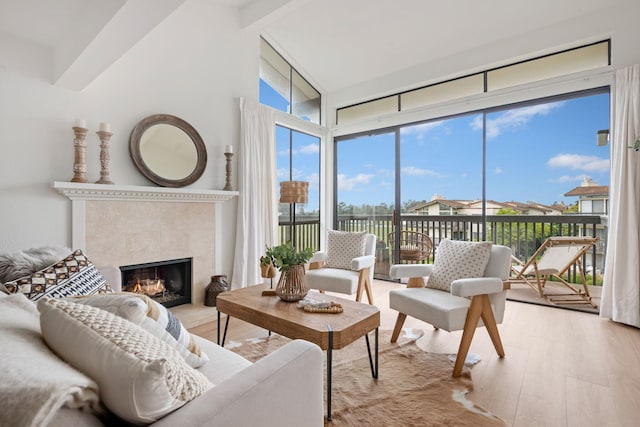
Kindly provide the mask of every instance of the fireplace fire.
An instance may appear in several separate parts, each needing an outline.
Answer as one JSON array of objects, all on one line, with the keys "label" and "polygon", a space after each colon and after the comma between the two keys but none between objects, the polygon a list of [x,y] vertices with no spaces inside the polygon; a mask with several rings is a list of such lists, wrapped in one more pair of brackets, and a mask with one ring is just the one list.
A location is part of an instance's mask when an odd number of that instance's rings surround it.
[{"label": "fireplace fire", "polygon": [[171,307],[191,302],[191,292],[192,258],[184,258],[182,259],[168,260],[120,267],[122,278],[122,290],[126,292],[132,292],[144,294],[167,307]]}]

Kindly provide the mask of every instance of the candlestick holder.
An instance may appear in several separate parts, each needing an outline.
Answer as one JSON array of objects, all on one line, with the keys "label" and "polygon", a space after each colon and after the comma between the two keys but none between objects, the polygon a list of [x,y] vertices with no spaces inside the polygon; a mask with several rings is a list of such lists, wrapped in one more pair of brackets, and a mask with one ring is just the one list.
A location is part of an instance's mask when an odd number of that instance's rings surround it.
[{"label": "candlestick holder", "polygon": [[111,180],[109,170],[110,157],[109,152],[109,142],[113,134],[113,133],[101,130],[96,132],[101,142],[100,145],[100,161],[101,165],[100,178],[96,183],[101,184],[114,184]]},{"label": "candlestick holder", "polygon": [[228,191],[233,191],[233,189],[231,183],[231,162],[233,155],[233,153],[224,153],[224,154],[226,158],[226,184],[223,190]]},{"label": "candlestick holder", "polygon": [[87,128],[76,126],[72,127],[75,136],[73,146],[74,144],[74,153],[73,176],[71,182],[87,183],[86,174],[87,170],[86,163],[86,147],[85,140],[88,130]]}]

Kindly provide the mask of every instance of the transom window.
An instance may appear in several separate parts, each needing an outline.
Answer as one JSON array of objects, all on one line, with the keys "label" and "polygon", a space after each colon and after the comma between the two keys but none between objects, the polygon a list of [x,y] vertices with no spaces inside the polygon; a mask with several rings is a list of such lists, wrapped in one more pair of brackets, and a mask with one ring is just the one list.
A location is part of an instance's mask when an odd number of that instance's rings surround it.
[{"label": "transom window", "polygon": [[321,124],[321,116],[320,112],[321,94],[303,77],[267,42],[261,38],[260,59],[260,102],[273,108],[290,114],[312,123]]}]

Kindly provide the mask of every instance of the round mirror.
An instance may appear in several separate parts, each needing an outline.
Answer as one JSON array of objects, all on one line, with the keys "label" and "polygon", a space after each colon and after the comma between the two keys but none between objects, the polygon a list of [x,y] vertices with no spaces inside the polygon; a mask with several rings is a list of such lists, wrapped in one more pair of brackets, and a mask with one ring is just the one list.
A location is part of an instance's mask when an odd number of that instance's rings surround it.
[{"label": "round mirror", "polygon": [[179,118],[171,115],[160,114],[150,116],[139,122],[134,128],[131,134],[129,145],[131,157],[139,170],[146,178],[158,185],[168,187],[180,187],[188,185],[196,181],[203,174],[207,160],[206,148],[202,139],[198,133],[190,124]]}]

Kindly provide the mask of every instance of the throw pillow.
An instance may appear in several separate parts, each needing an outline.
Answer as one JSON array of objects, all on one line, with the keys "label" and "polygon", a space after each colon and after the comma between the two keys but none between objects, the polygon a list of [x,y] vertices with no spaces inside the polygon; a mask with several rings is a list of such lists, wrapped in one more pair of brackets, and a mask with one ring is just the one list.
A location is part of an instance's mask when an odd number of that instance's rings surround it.
[{"label": "throw pillow", "polygon": [[437,250],[432,274],[428,278],[426,286],[428,287],[450,292],[451,282],[455,280],[465,278],[482,277],[489,259],[491,252],[492,242],[468,242],[445,239],[440,242]]},{"label": "throw pillow", "polygon": [[30,299],[35,301],[45,296],[53,298],[58,298],[81,295],[112,292],[111,288],[99,271],[80,250],[76,250],[64,259],[50,266],[25,277],[8,282],[4,284],[6,290],[10,293],[23,293]]},{"label": "throw pillow", "polygon": [[70,248],[55,246],[42,246],[12,253],[8,253],[0,254],[0,283],[11,281],[28,275],[52,265],[72,252]]},{"label": "throw pillow", "polygon": [[328,234],[326,254],[327,254],[325,267],[351,270],[351,259],[365,255],[365,248],[367,232],[347,232],[343,231],[329,230]]},{"label": "throw pillow", "polygon": [[175,315],[165,307],[147,296],[140,294],[123,292],[123,293],[104,294],[75,298],[71,301],[103,309],[133,322],[160,339],[178,352],[190,366],[197,368],[207,363],[209,359],[207,355],[203,353],[193,337]]},{"label": "throw pillow", "polygon": [[136,325],[111,313],[97,308],[60,299],[45,298],[38,301],[43,339],[56,353],[70,364],[93,379],[98,384],[101,400],[105,406],[122,419],[136,424],[153,422],[204,393],[213,386],[204,375],[190,367],[177,352],[159,339]]}]

